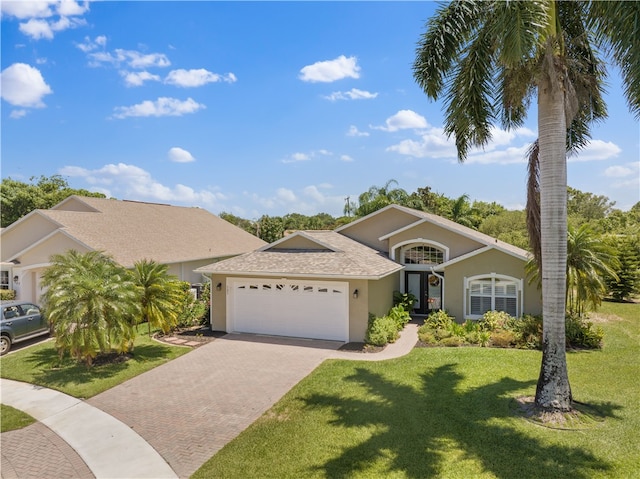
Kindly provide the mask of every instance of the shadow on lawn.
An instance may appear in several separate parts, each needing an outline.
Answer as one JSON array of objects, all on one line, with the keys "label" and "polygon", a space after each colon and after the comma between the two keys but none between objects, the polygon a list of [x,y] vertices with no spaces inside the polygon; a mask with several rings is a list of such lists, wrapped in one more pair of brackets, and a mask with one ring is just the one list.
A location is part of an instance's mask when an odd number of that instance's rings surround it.
[{"label": "shadow on lawn", "polygon": [[[307,407],[330,407],[337,416],[335,424],[344,427],[371,427],[374,431],[371,437],[358,445],[345,449],[340,456],[327,462],[322,468],[328,478],[345,478],[366,470],[373,462],[385,456],[389,458],[389,473],[398,472],[412,478],[434,477],[440,473],[440,459],[450,448],[455,447],[462,451],[461,460],[479,460],[483,469],[500,478],[536,479],[542,477],[557,477],[583,479],[591,477],[594,471],[607,471],[612,466],[580,448],[548,444],[505,425],[498,425],[494,419],[514,417],[514,401],[511,392],[530,386],[534,383],[504,378],[494,383],[473,389],[461,390],[458,386],[462,376],[454,370],[454,365],[444,365],[429,373],[422,374],[422,390],[387,381],[381,376],[361,368],[347,380],[361,384],[367,391],[370,400],[351,399],[335,395],[315,395],[306,399]],[[555,434],[572,434],[556,430]]]},{"label": "shadow on lawn", "polygon": [[129,359],[125,361],[113,362],[106,364],[98,364],[88,367],[83,363],[66,356],[61,360],[58,356],[57,351],[52,348],[48,348],[35,351],[24,358],[24,361],[33,365],[33,367],[40,370],[34,377],[35,383],[56,388],[72,385],[83,384],[96,379],[106,379],[117,375],[129,367],[131,362],[143,362],[157,360],[165,355],[166,347],[156,344],[144,344],[136,346]]}]

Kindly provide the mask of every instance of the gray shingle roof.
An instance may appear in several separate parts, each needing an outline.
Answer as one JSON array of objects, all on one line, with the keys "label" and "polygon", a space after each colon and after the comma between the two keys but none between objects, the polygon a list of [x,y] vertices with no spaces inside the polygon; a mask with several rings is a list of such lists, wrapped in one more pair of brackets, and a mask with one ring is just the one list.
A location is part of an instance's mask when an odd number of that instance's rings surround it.
[{"label": "gray shingle roof", "polygon": [[[74,197],[98,212],[69,211],[62,209],[39,210],[42,215],[60,224],[62,229],[71,236],[93,249],[104,251],[112,255],[117,262],[127,267],[131,266],[138,260],[146,258],[165,264],[237,255],[263,246],[265,242],[205,210],[200,208],[86,197]],[[56,207],[65,208],[62,203]]]},{"label": "gray shingle roof", "polygon": [[[385,255],[334,231],[306,231],[299,234],[318,241],[319,249],[286,249],[286,239],[277,243],[277,248],[272,247],[263,251],[254,251],[200,268],[199,272],[220,274],[273,275],[329,277],[377,279],[402,269],[401,265],[391,260]],[[333,251],[326,250],[326,246],[330,247]]]}]

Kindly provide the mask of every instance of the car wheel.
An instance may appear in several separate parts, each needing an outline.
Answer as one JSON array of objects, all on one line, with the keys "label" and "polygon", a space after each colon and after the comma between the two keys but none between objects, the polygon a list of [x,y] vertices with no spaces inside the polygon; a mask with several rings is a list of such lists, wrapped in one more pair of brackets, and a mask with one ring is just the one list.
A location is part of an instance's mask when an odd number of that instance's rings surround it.
[{"label": "car wheel", "polygon": [[0,337],[0,355],[4,355],[4,354],[8,353],[11,347],[11,339],[7,336],[3,335],[1,336]]}]

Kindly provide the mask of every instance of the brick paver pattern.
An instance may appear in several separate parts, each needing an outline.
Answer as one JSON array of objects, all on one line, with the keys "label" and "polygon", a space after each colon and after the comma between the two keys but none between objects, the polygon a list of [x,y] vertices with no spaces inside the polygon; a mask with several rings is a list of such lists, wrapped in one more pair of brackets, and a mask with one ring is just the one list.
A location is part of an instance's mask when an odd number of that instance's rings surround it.
[{"label": "brick paver pattern", "polygon": [[174,360],[89,399],[88,403],[103,410],[131,427],[160,453],[180,478],[187,478],[227,443],[258,418],[304,377],[312,371],[341,344],[333,342],[278,339],[247,335],[227,335]]},{"label": "brick paver pattern", "polygon": [[21,429],[2,433],[1,438],[2,445],[1,449],[0,472],[2,479],[40,479],[45,478],[68,479],[91,479],[95,477],[81,458],[66,442],[42,423],[37,422]]}]

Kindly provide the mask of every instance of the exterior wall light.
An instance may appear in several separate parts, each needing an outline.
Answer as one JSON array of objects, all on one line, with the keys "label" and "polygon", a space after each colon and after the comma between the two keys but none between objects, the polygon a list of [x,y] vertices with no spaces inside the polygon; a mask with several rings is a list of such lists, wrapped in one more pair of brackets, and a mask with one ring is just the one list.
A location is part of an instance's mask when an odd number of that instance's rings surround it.
[{"label": "exterior wall light", "polygon": [[15,284],[19,284],[19,279],[18,275],[16,275],[13,277],[13,281]]},{"label": "exterior wall light", "polygon": [[216,289],[217,291],[221,291],[222,285],[220,281],[218,284],[217,282]]},{"label": "exterior wall light", "polygon": [[358,289],[355,289],[353,293],[353,298],[356,299],[358,298],[359,294],[359,293]]}]

